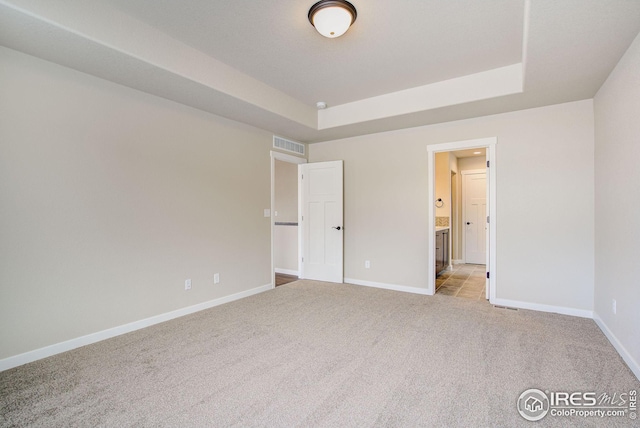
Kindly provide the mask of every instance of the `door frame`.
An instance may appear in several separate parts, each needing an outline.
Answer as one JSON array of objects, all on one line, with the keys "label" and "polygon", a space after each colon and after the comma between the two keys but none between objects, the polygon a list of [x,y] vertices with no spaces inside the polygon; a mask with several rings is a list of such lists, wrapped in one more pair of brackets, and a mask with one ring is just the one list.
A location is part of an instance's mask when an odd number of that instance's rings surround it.
[{"label": "door frame", "polygon": [[[464,226],[464,221],[466,218],[466,212],[467,210],[465,196],[465,179],[467,175],[481,174],[485,174],[485,180],[486,178],[486,168],[482,170],[478,169],[474,170],[469,170],[461,171],[462,178],[461,187],[462,212],[463,224]],[[462,227],[462,257],[463,263],[467,263],[466,256],[466,227]],[[486,197],[486,190],[485,188],[485,199]]]},{"label": "door frame", "polygon": [[487,269],[490,274],[488,281],[488,299],[493,304],[496,298],[497,270],[496,258],[497,248],[496,232],[497,226],[496,203],[497,191],[496,180],[497,172],[496,151],[497,137],[484,138],[427,145],[428,157],[428,216],[427,220],[428,228],[427,238],[428,244],[427,275],[427,295],[435,295],[435,260],[433,250],[435,246],[435,154],[441,152],[448,152],[457,150],[477,148],[485,148],[487,153],[487,159],[490,163],[490,167],[487,171],[488,179],[488,196],[489,202],[488,206],[490,219],[489,238],[486,243],[489,262]]},{"label": "door frame", "polygon": [[[308,162],[307,159],[271,150],[270,153],[271,194],[270,199],[270,236],[271,244],[270,242],[271,252],[270,250],[271,259],[270,263],[271,267],[271,289],[275,288],[276,283],[275,278],[274,253],[274,244],[275,222],[274,208],[275,202],[275,160],[296,164],[303,164]],[[301,241],[302,238],[300,224],[298,227],[298,270],[300,273],[301,265],[301,250],[302,252]],[[298,182],[298,208],[300,211],[300,185]]]}]

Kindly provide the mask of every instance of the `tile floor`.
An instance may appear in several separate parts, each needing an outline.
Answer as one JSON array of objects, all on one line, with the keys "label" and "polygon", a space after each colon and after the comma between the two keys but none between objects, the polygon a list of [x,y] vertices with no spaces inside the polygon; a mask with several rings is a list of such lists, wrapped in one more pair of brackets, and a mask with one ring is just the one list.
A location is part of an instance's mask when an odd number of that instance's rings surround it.
[{"label": "tile floor", "polygon": [[276,287],[285,284],[298,280],[298,277],[293,275],[289,275],[277,273],[275,275]]},{"label": "tile floor", "polygon": [[447,270],[441,273],[436,279],[436,294],[447,295],[476,300],[486,300],[485,292],[486,269],[485,265],[466,264],[454,264],[451,270]]}]

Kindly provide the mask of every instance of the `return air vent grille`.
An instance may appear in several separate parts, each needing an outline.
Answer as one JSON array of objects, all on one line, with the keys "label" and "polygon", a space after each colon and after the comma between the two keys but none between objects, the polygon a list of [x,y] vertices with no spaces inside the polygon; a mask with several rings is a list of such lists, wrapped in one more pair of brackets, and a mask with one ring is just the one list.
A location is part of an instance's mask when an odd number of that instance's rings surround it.
[{"label": "return air vent grille", "polygon": [[497,305],[493,305],[494,308],[501,309],[511,310],[514,311],[518,311],[518,308],[509,307]]},{"label": "return air vent grille", "polygon": [[305,155],[305,145],[303,144],[288,140],[280,137],[274,136],[273,139],[273,147],[286,151],[302,155]]}]

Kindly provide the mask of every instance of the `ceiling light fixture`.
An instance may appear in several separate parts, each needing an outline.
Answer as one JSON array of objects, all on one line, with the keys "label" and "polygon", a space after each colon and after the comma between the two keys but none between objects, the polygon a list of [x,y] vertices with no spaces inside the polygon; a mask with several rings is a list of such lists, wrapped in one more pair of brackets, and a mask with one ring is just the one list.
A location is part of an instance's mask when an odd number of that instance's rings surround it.
[{"label": "ceiling light fixture", "polygon": [[335,38],[344,34],[355,21],[357,16],[357,12],[354,6],[346,0],[321,0],[314,4],[310,9],[308,15],[308,19],[320,34],[328,38]]}]

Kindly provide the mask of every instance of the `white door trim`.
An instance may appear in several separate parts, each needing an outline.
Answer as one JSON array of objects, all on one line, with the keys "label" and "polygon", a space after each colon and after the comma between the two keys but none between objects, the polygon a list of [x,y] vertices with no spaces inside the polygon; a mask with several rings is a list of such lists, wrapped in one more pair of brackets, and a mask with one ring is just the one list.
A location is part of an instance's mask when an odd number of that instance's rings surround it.
[{"label": "white door trim", "polygon": [[[486,169],[481,170],[477,169],[475,170],[467,170],[461,171],[462,180],[461,181],[461,193],[462,209],[462,213],[463,225],[466,218],[466,212],[465,189],[464,179],[466,175],[486,173]],[[462,226],[462,263],[466,263],[466,228]]]},{"label": "white door trim", "polygon": [[489,211],[490,221],[488,246],[489,262],[488,270],[490,274],[489,283],[489,300],[492,304],[496,298],[496,279],[497,275],[496,262],[496,231],[497,227],[496,204],[496,182],[497,169],[496,158],[496,151],[497,137],[486,138],[427,145],[428,157],[428,202],[428,242],[429,256],[427,262],[427,293],[431,295],[435,294],[435,260],[433,252],[435,245],[435,209],[434,205],[435,197],[435,153],[474,148],[486,148],[490,164],[489,183]]},{"label": "white door trim", "polygon": [[[275,194],[275,159],[282,161],[295,164],[300,164],[307,163],[307,159],[294,156],[272,150],[270,151],[271,177],[270,215],[271,259],[271,289],[275,288],[275,277],[274,254],[274,232],[275,234],[274,226],[275,220],[274,216]],[[298,270],[300,271],[301,249],[301,237],[300,226],[298,229],[298,262],[299,266]],[[298,206],[300,203],[300,197],[298,192]]]}]

